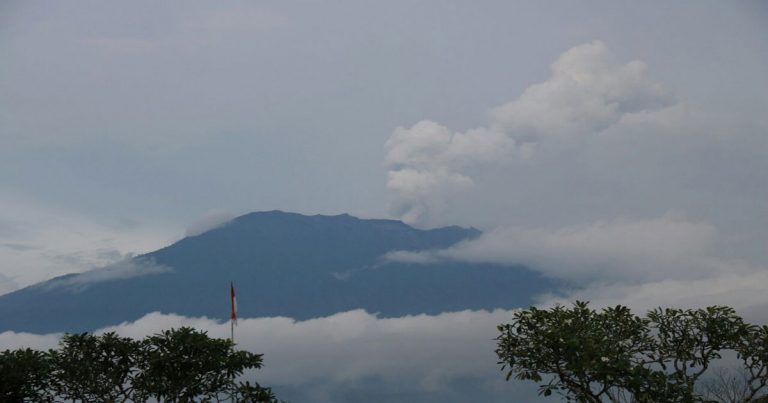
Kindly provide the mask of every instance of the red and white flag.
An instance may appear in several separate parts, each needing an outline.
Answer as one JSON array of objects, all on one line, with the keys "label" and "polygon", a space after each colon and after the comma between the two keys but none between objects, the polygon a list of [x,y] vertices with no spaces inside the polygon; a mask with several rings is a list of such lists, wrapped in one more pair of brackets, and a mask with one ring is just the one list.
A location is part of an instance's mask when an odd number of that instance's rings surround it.
[{"label": "red and white flag", "polygon": [[231,284],[231,318],[232,321],[236,326],[237,322],[237,305],[235,291],[232,281]]}]

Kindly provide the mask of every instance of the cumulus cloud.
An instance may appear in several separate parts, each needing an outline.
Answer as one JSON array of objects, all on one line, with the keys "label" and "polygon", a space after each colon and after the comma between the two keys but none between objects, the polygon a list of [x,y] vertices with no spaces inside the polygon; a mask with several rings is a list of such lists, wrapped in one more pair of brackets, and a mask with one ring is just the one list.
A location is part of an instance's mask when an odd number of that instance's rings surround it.
[{"label": "cumulus cloud", "polygon": [[603,42],[596,41],[574,47],[562,54],[552,66],[552,75],[548,80],[528,87],[518,99],[492,109],[490,125],[457,133],[433,121],[423,120],[408,128],[400,127],[395,130],[385,145],[387,151],[385,163],[389,169],[387,187],[390,193],[390,211],[407,222],[416,223],[430,223],[431,210],[438,209],[451,193],[470,187],[474,180],[466,171],[474,167],[502,165],[516,159],[526,159],[550,141],[561,142],[571,137],[598,133],[619,122],[627,115],[657,110],[674,105],[674,99],[667,89],[647,76],[645,64],[636,60],[625,64],[618,62]]},{"label": "cumulus cloud", "polygon": [[388,151],[386,158],[386,164],[397,166],[407,166],[426,169],[443,167],[447,165],[460,167],[485,162],[491,162],[508,158],[513,155],[515,148],[515,142],[503,133],[481,128],[472,130],[462,133],[455,133],[446,127],[431,121],[424,120],[407,129],[401,127],[396,129],[386,144]]},{"label": "cumulus cloud", "polygon": [[616,123],[627,114],[660,109],[671,105],[674,101],[670,91],[647,76],[647,67],[643,62],[635,60],[625,64],[619,62],[603,42],[596,41],[574,47],[562,54],[551,66],[551,76],[547,81],[529,86],[518,99],[495,108],[492,112],[494,122],[515,135],[577,135],[598,132]]},{"label": "cumulus cloud", "polygon": [[[506,383],[496,363],[495,346],[496,326],[511,319],[513,310],[447,312],[436,316],[422,315],[383,319],[361,310],[356,310],[300,322],[282,317],[250,319],[240,319],[234,335],[240,348],[265,354],[265,367],[255,375],[259,381],[280,391],[297,394],[301,401],[345,401],[344,396],[364,385],[367,380],[376,379],[376,393],[384,393],[388,388],[403,393],[424,394],[428,401],[466,401],[456,396],[459,380],[472,380],[474,389],[490,401],[508,401],[510,392],[533,398],[536,394],[534,385]],[[141,338],[165,329],[189,326],[208,331],[212,337],[229,338],[230,325],[205,318],[193,318],[155,312],[147,315],[136,321],[101,329],[95,333],[114,331],[126,337]],[[54,347],[59,335],[34,335],[5,332],[0,335],[0,349],[24,346]]]}]

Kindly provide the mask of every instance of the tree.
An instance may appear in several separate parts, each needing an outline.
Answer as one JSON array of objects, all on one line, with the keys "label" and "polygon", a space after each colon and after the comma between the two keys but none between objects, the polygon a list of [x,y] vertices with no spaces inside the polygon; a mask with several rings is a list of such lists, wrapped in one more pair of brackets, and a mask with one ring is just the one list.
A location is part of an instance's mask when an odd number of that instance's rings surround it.
[{"label": "tree", "polygon": [[119,402],[134,400],[132,381],[137,370],[140,348],[140,343],[130,338],[119,337],[114,333],[106,333],[100,336],[83,333],[81,334],[65,334],[59,344],[59,349],[50,351],[54,384],[57,394],[67,399],[84,401]]},{"label": "tree", "polygon": [[714,369],[712,374],[705,379],[700,388],[700,393],[706,401],[711,401],[727,403],[740,403],[749,400],[750,387],[746,384],[749,377],[748,373],[741,368],[732,368],[720,367]]},{"label": "tree", "polygon": [[[756,399],[761,392],[768,387],[768,326],[759,326],[749,325],[741,332],[739,340],[735,348],[743,363],[746,375],[744,379],[745,384],[749,390],[748,399]],[[763,399],[768,402],[768,396]]]},{"label": "tree", "polygon": [[230,340],[210,338],[207,333],[188,327],[183,327],[177,330],[167,330],[145,339],[143,347],[142,361],[139,366],[141,370],[134,380],[134,386],[148,397],[153,397],[159,401],[176,402],[191,402],[196,398],[217,399],[221,396],[231,394],[235,388],[234,379],[242,374],[246,369],[260,368],[262,364],[261,355],[243,351],[234,351],[234,345]]},{"label": "tree", "polygon": [[619,306],[604,309],[599,312],[589,308],[587,302],[576,302],[571,309],[559,306],[546,310],[532,308],[516,312],[511,323],[500,325],[496,354],[507,377],[538,382],[540,395],[560,394],[569,401],[584,402],[691,402],[704,401],[695,387],[712,363],[720,358],[723,350],[734,350],[743,361],[750,375],[744,383],[751,388],[746,401],[753,401],[766,390],[766,341],[761,328],[747,324],[729,307],[712,307],[697,310],[655,309],[643,317],[635,316],[627,307]]},{"label": "tree", "polygon": [[251,384],[248,381],[240,383],[236,386],[232,395],[230,396],[232,401],[244,403],[278,403],[278,401],[270,387],[263,387],[257,383]]},{"label": "tree", "polygon": [[261,368],[263,356],[245,351],[236,351],[230,340],[211,338],[204,332],[187,327],[167,330],[139,341],[109,333],[101,335],[83,334],[64,334],[58,348],[45,352],[28,349],[0,352],[0,402],[51,402],[55,401],[90,402],[144,402],[150,400],[162,402],[220,401],[226,399],[241,402],[277,402],[272,390],[255,383],[238,381],[245,370]]},{"label": "tree", "polygon": [[0,401],[5,402],[52,402],[54,397],[51,391],[50,362],[47,353],[26,348],[17,350],[6,350],[0,353]]}]

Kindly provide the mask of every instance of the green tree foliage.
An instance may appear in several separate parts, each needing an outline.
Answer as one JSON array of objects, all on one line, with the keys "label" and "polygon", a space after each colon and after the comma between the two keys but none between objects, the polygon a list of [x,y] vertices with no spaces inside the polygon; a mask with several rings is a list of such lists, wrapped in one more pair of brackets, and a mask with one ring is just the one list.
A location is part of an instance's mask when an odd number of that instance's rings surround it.
[{"label": "green tree foliage", "polygon": [[58,350],[51,350],[49,354],[53,370],[51,374],[58,395],[74,401],[124,402],[133,399],[132,377],[137,371],[136,365],[141,352],[141,343],[130,338],[119,337],[114,333],[106,333],[100,336],[85,333],[81,334],[66,334],[62,339]]},{"label": "green tree foliage", "polygon": [[533,308],[516,312],[511,323],[500,325],[496,352],[507,377],[538,382],[541,396],[560,394],[569,402],[702,402],[700,382],[708,369],[728,350],[735,351],[745,367],[744,403],[764,397],[768,380],[768,329],[747,324],[730,308],[717,306],[699,310],[656,309],[641,317],[634,315],[627,307],[617,306],[597,311],[589,308],[586,302],[576,302],[572,308],[560,306],[545,310]]},{"label": "green tree foliage", "polygon": [[246,403],[277,402],[277,400],[271,388],[261,386],[257,383],[251,384],[247,381],[237,384],[231,397],[233,401]]},{"label": "green tree foliage", "polygon": [[16,350],[6,350],[0,353],[0,401],[5,402],[52,402],[54,397],[51,388],[50,377],[51,369],[50,362],[46,353],[27,348]]},{"label": "green tree foliage", "polygon": [[75,402],[143,402],[151,399],[160,402],[223,401],[252,402],[278,402],[271,389],[239,380],[246,370],[261,368],[263,356],[245,351],[237,351],[230,340],[210,338],[205,332],[186,327],[162,332],[139,341],[109,333],[100,335],[84,334],[65,334],[59,344],[59,348],[45,352],[28,349],[0,352],[0,402],[49,402],[65,400]]},{"label": "green tree foliage", "polygon": [[198,397],[213,399],[224,394],[231,393],[236,388],[231,381],[248,369],[261,367],[262,363],[261,355],[255,354],[245,351],[235,351],[233,343],[225,339],[211,339],[207,334],[188,327],[175,330],[169,330],[150,337],[145,340],[140,374],[135,378],[135,385],[150,397],[169,402],[189,402]]},{"label": "green tree foliage", "polygon": [[[744,381],[749,391],[749,399],[756,399],[759,393],[768,387],[768,326],[758,326],[750,325],[742,335],[738,343],[735,348],[740,357],[743,361],[746,374]],[[768,403],[768,395],[760,401]]]}]

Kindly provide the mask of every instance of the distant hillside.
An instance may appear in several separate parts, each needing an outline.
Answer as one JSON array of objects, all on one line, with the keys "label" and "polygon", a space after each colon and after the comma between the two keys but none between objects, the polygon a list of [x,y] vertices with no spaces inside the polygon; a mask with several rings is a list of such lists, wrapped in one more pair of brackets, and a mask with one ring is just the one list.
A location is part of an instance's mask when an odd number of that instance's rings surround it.
[{"label": "distant hillside", "polygon": [[359,219],[348,215],[330,216],[311,216],[274,211],[246,214],[223,226],[196,236],[187,237],[167,247],[103,269],[59,277],[0,297],[0,332],[7,330],[38,332],[85,331],[136,319],[152,311],[226,319],[229,312],[228,286],[231,279],[236,285],[240,317],[283,316],[304,319],[360,308],[386,316],[478,309],[509,308],[530,304],[532,296],[554,287],[551,282],[524,268],[461,263],[415,264],[387,261],[382,257],[388,252],[398,250],[411,251],[444,248],[479,235],[479,231],[455,226],[422,231],[395,220]]}]

